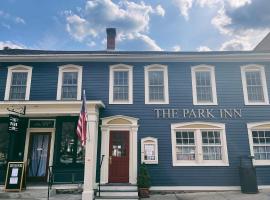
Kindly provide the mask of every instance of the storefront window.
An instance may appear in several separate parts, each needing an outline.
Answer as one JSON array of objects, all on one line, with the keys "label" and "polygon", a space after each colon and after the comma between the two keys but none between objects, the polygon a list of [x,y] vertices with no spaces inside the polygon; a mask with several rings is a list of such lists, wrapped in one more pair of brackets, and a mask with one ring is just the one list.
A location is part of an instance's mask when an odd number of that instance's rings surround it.
[{"label": "storefront window", "polygon": [[1,134],[0,141],[0,166],[6,164],[7,160],[8,150],[9,139],[8,128],[8,123],[0,123],[0,136]]},{"label": "storefront window", "polygon": [[76,133],[76,122],[74,121],[70,122],[63,122],[62,125],[61,145],[60,150],[60,163],[65,164],[80,163],[84,163],[84,149],[81,145],[81,143],[78,139]]}]

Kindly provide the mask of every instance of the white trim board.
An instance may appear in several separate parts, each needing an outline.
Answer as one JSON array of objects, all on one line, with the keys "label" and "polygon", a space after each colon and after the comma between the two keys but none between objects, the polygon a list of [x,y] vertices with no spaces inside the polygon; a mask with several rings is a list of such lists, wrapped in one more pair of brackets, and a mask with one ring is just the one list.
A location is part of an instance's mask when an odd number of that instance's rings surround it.
[{"label": "white trim board", "polygon": [[[241,190],[241,187],[239,186],[152,186],[151,188],[150,186],[150,191],[237,191]],[[260,185],[259,184],[258,189],[270,189],[270,185]]]}]

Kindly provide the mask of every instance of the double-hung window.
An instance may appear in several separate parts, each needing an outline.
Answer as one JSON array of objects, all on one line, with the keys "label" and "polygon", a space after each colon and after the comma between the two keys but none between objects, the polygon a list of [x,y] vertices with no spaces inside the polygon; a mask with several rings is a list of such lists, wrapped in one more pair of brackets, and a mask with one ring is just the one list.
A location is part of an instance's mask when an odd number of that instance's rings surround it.
[{"label": "double-hung window", "polygon": [[179,123],[171,125],[173,161],[173,166],[229,166],[228,160],[226,138],[225,128],[224,124],[215,123],[195,122],[189,123]]},{"label": "double-hung window", "polygon": [[82,66],[70,65],[59,66],[58,82],[57,99],[58,100],[80,100],[81,98],[82,77]]},{"label": "double-hung window", "polygon": [[156,65],[150,65],[145,67],[145,103],[148,104],[167,104],[169,103],[168,84],[168,77],[167,66],[154,64]]},{"label": "double-hung window", "polygon": [[243,89],[245,104],[248,105],[262,105],[269,104],[267,88],[267,87],[264,68],[263,66],[255,65],[249,65],[245,66],[241,66],[241,72]]},{"label": "double-hung window", "polygon": [[254,156],[254,164],[257,165],[270,165],[270,122],[264,122],[262,123],[248,123],[247,125],[249,137],[250,149],[251,155]]},{"label": "double-hung window", "polygon": [[215,70],[213,66],[203,65],[198,65],[200,66],[195,66],[191,68],[192,82],[193,102],[194,105],[217,105],[216,85],[215,78]]},{"label": "double-hung window", "polygon": [[132,66],[120,64],[116,65],[110,66],[110,72],[109,99],[109,103],[112,104],[132,104],[133,102],[133,72]]},{"label": "double-hung window", "polygon": [[8,68],[8,72],[7,79],[5,95],[5,100],[29,100],[31,83],[32,73],[32,67],[21,65],[17,65]]}]

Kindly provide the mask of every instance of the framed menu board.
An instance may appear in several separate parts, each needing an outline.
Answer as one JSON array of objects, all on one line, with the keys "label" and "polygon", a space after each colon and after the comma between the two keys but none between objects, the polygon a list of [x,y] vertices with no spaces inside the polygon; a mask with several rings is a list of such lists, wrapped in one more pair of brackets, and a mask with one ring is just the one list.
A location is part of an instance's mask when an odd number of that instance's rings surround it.
[{"label": "framed menu board", "polygon": [[25,170],[25,166],[24,162],[9,162],[7,167],[5,185],[5,191],[20,191],[26,187]]}]

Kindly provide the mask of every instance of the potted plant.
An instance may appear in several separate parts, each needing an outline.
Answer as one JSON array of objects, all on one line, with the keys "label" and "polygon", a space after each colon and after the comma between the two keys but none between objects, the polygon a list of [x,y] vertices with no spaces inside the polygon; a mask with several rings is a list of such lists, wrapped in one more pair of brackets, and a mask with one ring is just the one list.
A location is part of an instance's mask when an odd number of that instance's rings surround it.
[{"label": "potted plant", "polygon": [[150,194],[149,190],[151,182],[150,181],[150,176],[146,165],[144,163],[140,165],[139,174],[137,182],[138,187],[139,191],[139,196],[142,198],[148,198],[149,196],[149,192]]}]

